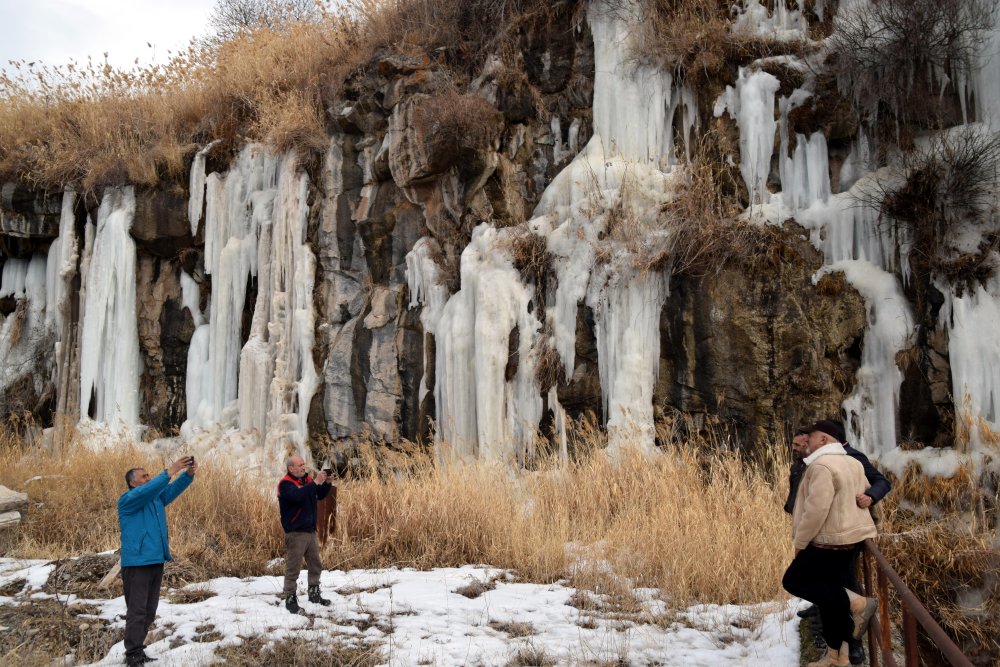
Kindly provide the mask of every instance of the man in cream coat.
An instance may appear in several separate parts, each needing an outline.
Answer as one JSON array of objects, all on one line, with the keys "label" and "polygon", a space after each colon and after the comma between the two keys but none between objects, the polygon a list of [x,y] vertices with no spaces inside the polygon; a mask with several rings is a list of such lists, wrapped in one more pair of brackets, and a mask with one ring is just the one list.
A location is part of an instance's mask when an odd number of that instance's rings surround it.
[{"label": "man in cream coat", "polygon": [[833,422],[821,421],[803,430],[808,431],[808,441],[804,450],[806,468],[797,491],[792,518],[794,557],[783,578],[783,586],[790,593],[813,603],[818,606],[828,651],[821,660],[811,663],[809,667],[849,666],[848,638],[861,637],[877,608],[877,599],[860,596],[844,587],[842,574],[848,566],[854,549],[866,538],[875,537],[877,532],[869,511],[858,506],[856,498],[869,487],[862,463],[847,455],[842,443],[825,428]]}]

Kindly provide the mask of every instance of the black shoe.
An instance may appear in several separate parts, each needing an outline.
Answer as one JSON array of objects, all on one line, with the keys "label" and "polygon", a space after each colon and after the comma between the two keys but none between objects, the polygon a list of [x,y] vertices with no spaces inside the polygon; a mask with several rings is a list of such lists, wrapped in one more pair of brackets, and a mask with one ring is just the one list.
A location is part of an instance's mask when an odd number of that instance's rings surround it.
[{"label": "black shoe", "polygon": [[818,607],[815,605],[811,605],[805,609],[798,611],[797,614],[800,618],[807,618],[814,617],[818,616]]},{"label": "black shoe", "polygon": [[852,665],[864,665],[866,658],[862,640],[853,640],[848,640],[849,650],[849,660]]},{"label": "black shoe", "polygon": [[296,595],[294,593],[286,596],[285,601],[285,606],[287,610],[291,613],[296,614],[300,613],[301,610],[298,604]]},{"label": "black shoe", "polygon": [[319,586],[310,586],[308,589],[308,599],[310,603],[319,604],[325,606],[329,606],[332,604],[330,600],[323,598],[320,594]]},{"label": "black shoe", "polygon": [[144,658],[144,654],[140,653],[134,655],[128,656],[127,654],[125,663],[127,667],[140,667],[148,662]]}]

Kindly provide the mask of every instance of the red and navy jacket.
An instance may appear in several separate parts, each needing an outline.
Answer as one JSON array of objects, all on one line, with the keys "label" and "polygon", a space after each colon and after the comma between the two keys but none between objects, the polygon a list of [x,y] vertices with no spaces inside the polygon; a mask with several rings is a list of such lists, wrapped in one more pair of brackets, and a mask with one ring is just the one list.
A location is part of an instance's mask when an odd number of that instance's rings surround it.
[{"label": "red and navy jacket", "polygon": [[309,475],[297,479],[290,474],[286,474],[279,483],[277,491],[282,526],[285,532],[312,532],[316,531],[317,511],[317,501],[326,498],[331,488],[330,484],[317,485]]}]

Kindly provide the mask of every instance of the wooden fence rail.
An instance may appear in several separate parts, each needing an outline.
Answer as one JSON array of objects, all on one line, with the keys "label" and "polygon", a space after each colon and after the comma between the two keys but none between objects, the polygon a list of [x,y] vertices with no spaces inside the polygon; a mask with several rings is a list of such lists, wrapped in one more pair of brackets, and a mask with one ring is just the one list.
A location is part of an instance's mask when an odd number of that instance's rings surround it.
[{"label": "wooden fence rail", "polygon": [[865,550],[862,562],[865,589],[869,596],[874,589],[872,584],[873,570],[876,579],[877,593],[880,603],[878,617],[872,620],[868,633],[872,667],[879,667],[881,663],[888,667],[899,667],[893,652],[889,600],[889,585],[894,589],[902,609],[902,636],[905,667],[918,667],[920,663],[917,630],[918,623],[922,626],[927,636],[949,663],[956,667],[973,667],[972,663],[949,637],[893,569],[873,541],[869,538],[865,543]]}]

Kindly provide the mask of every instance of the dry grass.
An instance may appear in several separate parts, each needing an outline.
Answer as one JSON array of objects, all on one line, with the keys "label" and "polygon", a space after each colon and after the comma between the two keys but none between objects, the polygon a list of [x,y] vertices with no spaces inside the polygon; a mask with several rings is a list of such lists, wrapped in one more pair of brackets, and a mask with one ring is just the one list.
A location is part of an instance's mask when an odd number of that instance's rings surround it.
[{"label": "dry grass", "polygon": [[532,0],[350,0],[315,20],[285,22],[276,27],[248,30],[216,47],[194,46],[173,55],[166,64],[131,70],[118,70],[105,63],[90,60],[59,65],[16,64],[10,73],[0,75],[0,179],[25,181],[40,187],[60,188],[72,183],[83,192],[108,184],[153,185],[165,179],[180,180],[196,145],[218,139],[231,148],[248,139],[264,141],[276,149],[318,150],[326,140],[326,107],[343,96],[350,76],[369,67],[378,55],[415,51],[433,55],[433,67],[450,68],[463,79],[478,68],[485,54],[515,43],[518,28],[554,11],[549,3]]},{"label": "dry grass", "polygon": [[998,498],[993,484],[986,477],[963,466],[950,478],[928,478],[914,465],[907,469],[903,479],[894,481],[894,489],[879,506],[883,520],[880,524],[880,548],[907,585],[924,604],[947,632],[960,643],[967,642],[1000,657],[1000,585],[995,574],[1000,566],[1000,550],[996,542]]},{"label": "dry grass", "polygon": [[262,664],[295,666],[300,667],[373,667],[383,662],[382,651],[378,645],[367,645],[357,640],[350,642],[346,638],[334,637],[323,643],[311,642],[307,643],[297,638],[287,638],[276,641],[271,641],[257,636],[243,637],[243,642],[236,646],[230,646],[215,649],[216,655],[227,665],[238,667],[256,667]]},{"label": "dry grass", "polygon": [[644,271],[668,271],[675,275],[700,276],[736,263],[751,273],[779,265],[788,249],[784,230],[771,226],[753,223],[739,217],[744,210],[747,195],[736,167],[725,157],[736,152],[735,141],[721,120],[715,126],[701,135],[695,145],[684,183],[675,196],[663,206],[657,223],[669,233],[634,256],[638,268]]},{"label": "dry grass", "polygon": [[[678,447],[651,461],[637,456],[612,465],[602,455],[584,456],[567,468],[549,468],[513,479],[509,471],[487,466],[432,468],[408,479],[374,477],[342,487],[340,510],[341,539],[328,545],[327,565],[346,568],[371,566],[404,565],[420,568],[482,562],[514,570],[530,581],[555,581],[575,574],[575,558],[566,552],[566,544],[600,545],[590,557],[606,560],[614,572],[638,585],[660,587],[675,601],[740,602],[771,599],[780,594],[778,582],[787,560],[779,555],[788,551],[787,521],[778,508],[783,500],[781,488],[769,480],[785,476],[763,466],[750,465],[729,453],[701,456]],[[530,511],[525,510],[525,499],[530,499]]]},{"label": "dry grass", "polygon": [[[407,452],[370,459],[369,467],[379,473],[343,482],[339,494],[338,535],[328,542],[323,563],[330,568],[405,566],[424,568],[479,563],[513,569],[525,580],[546,582],[583,576],[566,544],[590,545],[588,558],[606,560],[614,572],[636,585],[662,587],[672,601],[745,602],[771,599],[780,594],[779,580],[788,556],[787,521],[781,511],[784,473],[779,466],[747,464],[731,453],[703,453],[674,447],[651,461],[635,456],[613,465],[601,453],[585,454],[598,448],[584,425],[573,436],[579,460],[564,469],[543,462],[537,472],[516,474],[503,467],[479,466],[436,467],[427,456]],[[13,552],[18,556],[55,558],[117,548],[119,539],[114,504],[125,486],[121,476],[130,466],[145,463],[155,471],[159,466],[127,446],[94,454],[72,439],[55,453],[29,452],[19,439],[8,436],[0,449],[0,482],[14,489],[26,488],[23,481],[41,472],[44,480],[26,485],[33,503],[45,504],[29,512]],[[271,483],[259,489],[247,481],[234,493],[235,472],[204,464],[194,484],[167,510],[175,567],[189,570],[176,583],[221,575],[246,576],[263,574],[268,560],[283,553]]]},{"label": "dry grass", "polygon": [[[787,54],[802,55],[807,47],[804,41],[785,41],[738,33],[733,30],[731,20],[732,4],[723,0],[646,0],[639,4],[639,19],[632,50],[637,59],[654,63],[695,86],[715,88],[728,82],[734,69],[765,57]],[[611,0],[613,11],[632,12],[631,3]],[[715,98],[711,92],[706,98]]]},{"label": "dry grass", "polygon": [[70,652],[74,654],[76,664],[85,664],[103,659],[114,644],[121,641],[124,633],[123,629],[112,630],[108,626],[108,622],[96,616],[97,608],[76,604],[69,605],[57,599],[24,598],[16,605],[0,605],[0,625],[5,629],[0,634],[0,664],[24,667],[42,667],[52,664],[54,656],[63,656]]},{"label": "dry grass", "polygon": [[[127,443],[98,453],[85,448],[78,433],[68,430],[69,436],[51,452],[29,450],[22,439],[10,434],[0,435],[0,484],[27,492],[32,502],[12,550],[17,556],[32,558],[61,558],[117,549],[120,541],[116,511],[117,498],[125,491],[124,471],[143,464],[153,474],[163,468],[163,462],[149,459]],[[283,543],[275,514],[275,502],[270,488],[236,487],[239,470],[206,466],[192,485],[167,511],[174,565],[164,576],[174,584],[203,579],[207,576],[264,574],[265,563],[279,552]],[[38,475],[42,478],[25,483]]]}]

